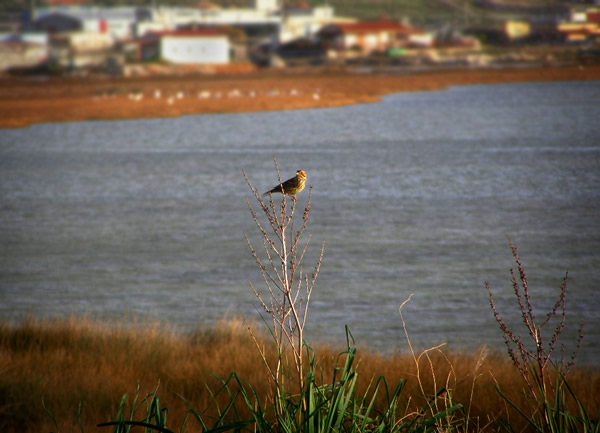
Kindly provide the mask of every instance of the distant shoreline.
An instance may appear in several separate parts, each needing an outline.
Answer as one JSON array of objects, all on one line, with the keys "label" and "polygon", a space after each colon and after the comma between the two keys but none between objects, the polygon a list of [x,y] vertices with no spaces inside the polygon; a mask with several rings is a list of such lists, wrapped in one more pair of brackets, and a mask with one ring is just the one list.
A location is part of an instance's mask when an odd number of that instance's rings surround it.
[{"label": "distant shoreline", "polygon": [[43,81],[19,78],[0,78],[0,128],[26,127],[37,123],[78,121],[176,117],[181,115],[269,111],[341,106],[379,101],[386,94],[409,91],[439,90],[454,85],[461,85],[545,81],[600,80],[600,65],[586,66],[510,67],[499,69],[457,69],[433,70],[395,74],[377,71],[361,74],[346,70],[322,68],[296,68],[229,74],[116,78],[99,77],[87,78],[49,78]]}]

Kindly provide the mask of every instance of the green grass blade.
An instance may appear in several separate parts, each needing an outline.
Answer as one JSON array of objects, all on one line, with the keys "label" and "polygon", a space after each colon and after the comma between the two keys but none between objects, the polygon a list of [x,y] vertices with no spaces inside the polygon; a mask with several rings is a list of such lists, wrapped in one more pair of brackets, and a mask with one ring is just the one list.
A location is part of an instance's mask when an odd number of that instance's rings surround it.
[{"label": "green grass blade", "polygon": [[167,428],[158,426],[150,423],[138,421],[129,421],[125,420],[123,421],[112,421],[104,423],[98,424],[98,427],[111,426],[111,425],[118,426],[137,426],[142,427],[153,430],[163,433],[176,433],[171,430]]},{"label": "green grass blade", "polygon": [[46,405],[44,399],[43,395],[41,401],[41,402],[44,410],[51,419],[56,429],[56,432],[59,433],[59,427],[57,422],[56,419],[53,414],[50,410]]},{"label": "green grass blade", "polygon": [[535,430],[541,433],[544,433],[543,428],[536,423],[531,417],[524,413],[522,409],[506,396],[500,389],[496,384],[495,386],[496,390],[505,401],[515,409],[516,409],[522,417],[524,417]]}]

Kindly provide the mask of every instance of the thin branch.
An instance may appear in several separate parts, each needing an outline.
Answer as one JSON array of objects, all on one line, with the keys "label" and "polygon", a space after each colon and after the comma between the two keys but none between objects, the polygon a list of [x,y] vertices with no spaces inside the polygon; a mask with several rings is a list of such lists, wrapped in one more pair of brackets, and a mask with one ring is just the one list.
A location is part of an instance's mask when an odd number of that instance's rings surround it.
[{"label": "thin branch", "polygon": [[[273,322],[272,332],[279,355],[275,368],[270,368],[276,388],[281,392],[287,378],[286,365],[282,356],[286,353],[285,346],[291,350],[299,385],[302,390],[304,378],[303,357],[304,333],[310,299],[323,258],[325,244],[323,242],[318,260],[310,280],[303,270],[303,262],[311,238],[310,233],[304,245],[301,241],[308,224],[311,206],[312,186],[308,188],[308,200],[303,213],[299,229],[294,231],[294,218],[297,202],[295,195],[288,207],[287,196],[282,194],[281,205],[276,204],[272,193],[268,193],[267,203],[249,180],[247,175],[243,173],[245,179],[266,218],[268,224],[262,224],[247,198],[246,202],[254,222],[260,233],[263,246],[262,258],[246,236],[250,251],[260,270],[266,287],[268,299],[255,287],[251,286],[261,306]],[[275,167],[279,184],[283,190],[281,175],[277,161],[274,156]]]}]

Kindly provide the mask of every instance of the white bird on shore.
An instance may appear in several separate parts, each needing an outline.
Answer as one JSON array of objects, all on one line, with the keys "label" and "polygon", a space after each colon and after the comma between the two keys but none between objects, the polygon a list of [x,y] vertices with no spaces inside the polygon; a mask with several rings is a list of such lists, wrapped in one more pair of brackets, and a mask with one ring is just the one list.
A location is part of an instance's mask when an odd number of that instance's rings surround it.
[{"label": "white bird on shore", "polygon": [[240,97],[241,95],[241,93],[239,89],[233,89],[228,93],[228,97]]}]

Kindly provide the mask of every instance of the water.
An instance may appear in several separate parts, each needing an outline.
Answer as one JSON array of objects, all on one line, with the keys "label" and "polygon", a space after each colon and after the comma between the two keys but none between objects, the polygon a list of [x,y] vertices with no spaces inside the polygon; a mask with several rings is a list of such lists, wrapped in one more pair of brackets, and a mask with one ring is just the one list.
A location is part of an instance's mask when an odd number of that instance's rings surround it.
[{"label": "water", "polygon": [[[580,316],[585,317],[585,337],[580,361],[597,363],[600,347],[600,197],[600,81],[455,87],[445,91],[396,94],[377,104],[339,108],[245,114],[190,116],[175,119],[45,124],[24,129],[0,131],[0,319],[16,321],[29,314],[40,317],[87,314],[109,320],[126,318],[158,319],[188,329],[240,314],[254,319],[260,310],[247,282],[260,286],[261,278],[243,237],[246,232],[255,243],[259,238],[243,198],[251,196],[242,176],[243,169],[261,191],[276,184],[272,156],[276,154],[285,178],[304,168],[314,189],[309,230],[313,242],[305,263],[312,268],[322,239],[326,242],[325,258],[313,297],[307,339],[343,343],[344,325],[348,323],[358,343],[382,351],[407,348],[397,307],[411,294],[415,295],[403,311],[412,342],[420,348],[446,342],[454,349],[472,349],[484,344],[503,349],[503,341],[489,308],[484,282],[489,280],[501,312],[517,327],[509,270],[513,265],[507,237],[517,245],[528,276],[536,312],[552,306],[565,271],[569,270],[566,343],[574,340]],[[307,193],[301,194],[298,205],[306,204]]]}]

